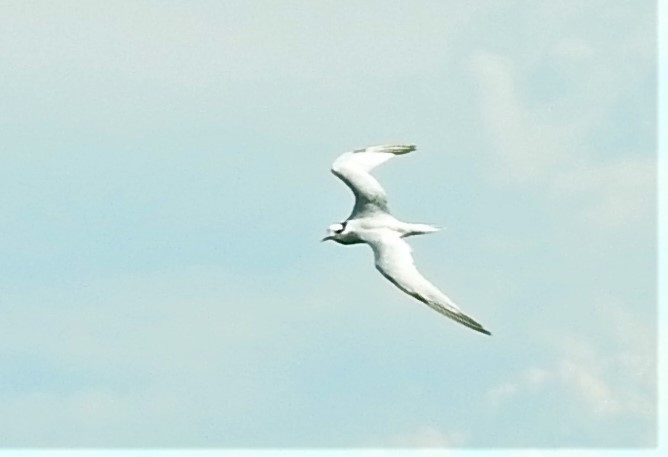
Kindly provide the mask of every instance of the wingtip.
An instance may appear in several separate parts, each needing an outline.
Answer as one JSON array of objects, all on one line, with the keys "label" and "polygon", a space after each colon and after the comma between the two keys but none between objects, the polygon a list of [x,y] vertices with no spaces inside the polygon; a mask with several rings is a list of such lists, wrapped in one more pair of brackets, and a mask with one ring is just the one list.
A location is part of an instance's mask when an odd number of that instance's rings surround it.
[{"label": "wingtip", "polygon": [[492,335],[490,331],[483,327],[483,325],[478,322],[470,317],[464,314],[460,314],[454,318],[457,321],[467,327],[477,332],[490,336]]},{"label": "wingtip", "polygon": [[393,153],[396,154],[404,154],[412,152],[416,150],[417,149],[416,145],[412,144],[397,144],[395,145],[389,145],[383,146],[388,149]]},{"label": "wingtip", "polygon": [[357,149],[353,150],[354,153],[367,152],[388,152],[393,154],[398,155],[409,153],[416,150],[417,146],[413,144],[383,144],[379,145],[370,146],[365,148]]},{"label": "wingtip", "polygon": [[492,334],[491,332],[475,321],[472,322],[475,322],[475,325],[472,325],[464,324],[473,330],[486,335],[491,336]]}]

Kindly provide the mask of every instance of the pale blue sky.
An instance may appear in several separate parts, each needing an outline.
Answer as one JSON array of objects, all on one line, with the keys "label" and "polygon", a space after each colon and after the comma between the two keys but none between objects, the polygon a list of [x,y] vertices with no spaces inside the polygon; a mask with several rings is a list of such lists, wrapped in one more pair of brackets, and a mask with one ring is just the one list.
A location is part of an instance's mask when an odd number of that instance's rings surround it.
[{"label": "pale blue sky", "polygon": [[[654,1],[377,2],[0,2],[0,183],[0,313],[0,444],[7,446],[263,447],[450,446],[467,447],[579,447],[650,446],[656,443],[656,280],[655,149],[656,47]],[[495,334],[490,339],[458,326],[399,293],[374,270],[369,248],[318,244],[326,226],[348,216],[352,201],[349,191],[327,171],[333,159],[348,148],[393,141],[416,142],[419,150],[377,170],[398,218],[448,226],[447,231],[412,241],[420,268]]]}]

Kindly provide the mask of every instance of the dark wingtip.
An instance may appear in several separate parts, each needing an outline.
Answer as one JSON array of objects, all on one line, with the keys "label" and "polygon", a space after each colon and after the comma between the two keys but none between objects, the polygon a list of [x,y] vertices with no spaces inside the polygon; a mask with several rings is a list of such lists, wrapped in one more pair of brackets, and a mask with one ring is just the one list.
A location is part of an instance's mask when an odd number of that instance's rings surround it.
[{"label": "dark wingtip", "polygon": [[377,144],[379,145],[374,145],[352,150],[353,153],[360,153],[367,152],[370,150],[376,149],[381,150],[378,152],[390,152],[396,155],[406,154],[415,151],[417,148],[417,146],[413,144]]},{"label": "dark wingtip", "polygon": [[486,329],[479,323],[473,319],[467,316],[463,315],[459,322],[463,324],[473,330],[486,335],[491,336],[491,332]]}]

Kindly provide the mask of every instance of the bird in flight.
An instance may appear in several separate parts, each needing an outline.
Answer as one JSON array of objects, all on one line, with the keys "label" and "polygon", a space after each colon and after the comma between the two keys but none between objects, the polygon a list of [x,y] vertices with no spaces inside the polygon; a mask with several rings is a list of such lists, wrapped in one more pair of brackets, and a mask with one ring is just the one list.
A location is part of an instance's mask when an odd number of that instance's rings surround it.
[{"label": "bird in flight", "polygon": [[429,306],[436,311],[478,332],[490,335],[491,333],[475,320],[463,313],[459,307],[451,299],[420,274],[415,265],[410,247],[404,239],[409,236],[431,233],[441,230],[433,225],[402,222],[390,214],[385,191],[376,179],[369,173],[372,169],[396,156],[410,153],[417,148],[413,145],[379,145],[344,153],[334,161],[331,171],[351,189],[355,197],[355,203],[351,214],[345,221],[331,225],[327,228],[327,234],[321,241],[332,240],[345,245],[367,243],[373,250],[376,267],[383,276],[404,292]]}]

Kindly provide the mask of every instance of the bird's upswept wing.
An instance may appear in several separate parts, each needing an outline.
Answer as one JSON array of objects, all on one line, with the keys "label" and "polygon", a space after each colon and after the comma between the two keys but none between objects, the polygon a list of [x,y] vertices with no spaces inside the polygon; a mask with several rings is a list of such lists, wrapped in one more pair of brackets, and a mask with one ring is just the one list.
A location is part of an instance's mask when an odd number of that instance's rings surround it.
[{"label": "bird's upswept wing", "polygon": [[350,218],[363,216],[376,212],[389,212],[385,192],[381,184],[368,172],[377,166],[398,155],[409,153],[417,148],[413,145],[379,145],[344,153],[335,160],[331,168],[332,172],[350,187],[355,196],[355,204]]},{"label": "bird's upswept wing", "polygon": [[410,246],[397,234],[390,230],[380,229],[366,241],[374,251],[376,268],[390,281],[403,291],[426,304],[434,310],[472,329],[490,336],[491,333],[475,320],[463,313],[459,307],[446,295],[430,282],[422,276],[415,266]]}]

